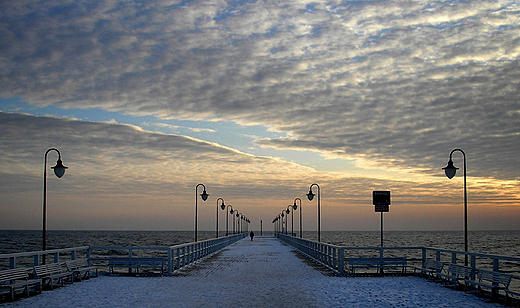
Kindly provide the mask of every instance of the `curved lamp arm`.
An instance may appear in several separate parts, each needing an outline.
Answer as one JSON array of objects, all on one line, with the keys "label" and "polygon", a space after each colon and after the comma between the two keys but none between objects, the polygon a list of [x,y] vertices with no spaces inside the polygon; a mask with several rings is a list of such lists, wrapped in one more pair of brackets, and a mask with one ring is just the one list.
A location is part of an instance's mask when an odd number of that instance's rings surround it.
[{"label": "curved lamp arm", "polygon": [[317,227],[318,242],[320,242],[321,221],[320,204],[320,198],[321,200],[320,191],[320,186],[316,183],[312,184],[311,184],[309,188],[309,192],[307,195],[309,201],[312,201],[315,195],[312,191],[312,187],[315,186],[317,187],[317,193],[318,199],[317,197],[318,215],[317,219],[318,229]]}]

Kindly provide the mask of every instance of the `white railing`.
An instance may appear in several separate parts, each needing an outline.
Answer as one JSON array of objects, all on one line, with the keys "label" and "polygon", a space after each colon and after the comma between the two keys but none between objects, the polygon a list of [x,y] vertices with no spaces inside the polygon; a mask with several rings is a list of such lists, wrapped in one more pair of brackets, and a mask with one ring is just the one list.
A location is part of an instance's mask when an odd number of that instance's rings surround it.
[{"label": "white railing", "polygon": [[95,263],[106,266],[111,256],[124,257],[128,258],[137,257],[161,257],[165,259],[167,263],[167,274],[171,275],[175,272],[199,260],[228,246],[245,237],[246,233],[239,234],[201,241],[188,243],[167,247],[122,247],[94,246],[90,247],[92,257],[89,259]]},{"label": "white railing", "polygon": [[0,263],[2,268],[14,268],[24,266],[26,267],[31,266],[35,266],[39,265],[43,263],[47,256],[52,256],[53,262],[56,263],[60,262],[62,260],[72,260],[78,258],[82,256],[88,259],[90,251],[88,246],[83,246],[81,247],[68,248],[60,249],[56,249],[41,251],[26,252],[6,254],[0,254]]},{"label": "white railing", "polygon": [[473,274],[480,270],[488,270],[504,272],[512,275],[512,280],[509,289],[516,292],[520,291],[520,257],[514,257],[467,252],[434,248],[426,247],[344,247],[323,243],[313,241],[277,233],[276,237],[299,250],[304,254],[324,265],[339,275],[349,275],[348,263],[348,259],[352,257],[364,257],[368,258],[389,257],[406,257],[409,266],[420,268],[425,264],[426,259],[432,259],[449,263],[460,264],[464,264],[465,256],[468,256],[468,264],[473,270]]},{"label": "white railing", "polygon": [[7,254],[0,254],[0,269],[37,266],[43,263],[47,256],[52,256],[53,262],[57,263],[68,260],[73,260],[77,258],[86,258],[89,263],[93,263],[97,266],[108,267],[108,262],[110,258],[115,256],[128,258],[137,257],[161,257],[165,259],[167,263],[167,274],[170,275],[174,272],[226,247],[244,238],[247,234],[243,233],[197,242],[193,242],[167,247],[123,247],[101,246],[89,246],[41,251],[26,252]]}]

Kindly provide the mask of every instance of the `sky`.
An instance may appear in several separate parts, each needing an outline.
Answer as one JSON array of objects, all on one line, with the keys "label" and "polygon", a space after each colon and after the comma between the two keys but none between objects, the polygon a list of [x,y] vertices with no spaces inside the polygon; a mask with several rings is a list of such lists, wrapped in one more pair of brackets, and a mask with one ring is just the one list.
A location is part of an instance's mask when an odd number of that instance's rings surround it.
[{"label": "sky", "polygon": [[[193,230],[197,183],[204,183],[210,198],[197,201],[199,230],[214,230],[218,197],[251,220],[250,229],[272,229],[271,221],[298,197],[303,201],[293,217],[298,220],[301,211],[305,231],[317,230],[317,201],[305,199],[311,183],[320,185],[322,230],[380,230],[380,217],[372,204],[372,190],[392,191],[391,211],[384,214],[385,230],[463,230],[463,154],[453,153],[454,164],[461,169],[451,181],[442,173],[452,150],[463,149],[467,158],[468,224],[471,231],[520,229],[520,4],[516,1],[270,1],[240,0],[236,1],[160,0],[138,1],[87,0],[0,1],[0,229],[41,229],[44,155],[49,148],[58,148],[68,170],[60,180],[51,173],[58,153],[49,151],[47,185],[49,230]],[[225,211],[219,211],[220,230],[225,224]]]}]

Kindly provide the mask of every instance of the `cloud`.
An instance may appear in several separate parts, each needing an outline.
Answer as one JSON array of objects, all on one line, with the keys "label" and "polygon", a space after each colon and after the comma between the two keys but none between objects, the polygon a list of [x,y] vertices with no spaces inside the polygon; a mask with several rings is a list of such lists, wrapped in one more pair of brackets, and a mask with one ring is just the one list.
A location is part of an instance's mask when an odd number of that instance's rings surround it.
[{"label": "cloud", "polygon": [[[200,230],[212,230],[214,223],[214,199],[221,197],[252,219],[271,219],[297,197],[304,198],[310,183],[320,183],[323,196],[324,229],[367,228],[362,224],[372,220],[371,190],[391,190],[394,195],[394,205],[402,211],[411,207],[424,206],[424,215],[438,211],[437,207],[451,208],[460,198],[459,183],[454,180],[424,177],[376,178],[369,176],[352,176],[331,172],[318,172],[306,167],[274,158],[252,156],[220,145],[182,136],[149,132],[131,125],[96,122],[86,122],[70,119],[0,112],[0,162],[1,224],[4,228],[36,229],[40,228],[42,173],[44,153],[53,146],[61,152],[63,163],[69,168],[63,178],[57,179],[48,169],[49,228],[92,229],[134,228],[192,230],[193,190],[198,183],[204,183],[211,197],[207,203],[201,204]],[[471,178],[471,207],[485,206],[508,207],[518,203],[520,198],[515,190],[518,185],[517,181],[491,181],[484,178]],[[304,200],[306,228],[311,230],[316,222],[314,205]],[[435,229],[442,217],[432,218],[423,226]],[[48,168],[54,165],[58,155],[52,150],[48,155]],[[353,209],[360,214],[355,221],[350,221]],[[408,228],[399,222],[394,228],[402,230]],[[480,217],[478,210],[474,208],[473,217]],[[134,221],[141,221],[137,228]]]},{"label": "cloud", "polygon": [[168,130],[177,132],[180,130],[187,130],[193,132],[201,132],[212,133],[216,133],[216,130],[212,129],[202,128],[196,128],[183,126],[173,125],[165,123],[155,123],[143,122],[141,125],[145,127],[151,127],[168,129]]},{"label": "cloud", "polygon": [[[27,2],[10,2],[3,4],[0,32],[0,96],[19,97],[36,106],[54,105],[66,108],[97,108],[137,115],[155,115],[162,118],[228,120],[243,124],[263,124],[292,137],[256,141],[263,146],[318,151],[385,167],[421,170],[430,176],[438,174],[452,148],[463,148],[468,155],[468,171],[473,176],[506,181],[520,179],[516,165],[520,142],[520,66],[519,4],[509,1],[454,2],[450,1],[426,2],[256,1],[233,2],[192,1],[188,3],[154,0],[145,2],[77,1],[68,4],[53,0],[35,6]],[[131,134],[141,146],[134,151],[143,158],[169,156],[166,151],[159,155],[145,150],[151,141]],[[243,156],[228,156],[229,160],[249,160]],[[120,138],[109,142],[112,147],[127,139]],[[162,142],[169,137],[150,134]],[[177,150],[174,155],[186,155],[189,151]],[[99,130],[98,135],[108,138],[108,134]],[[199,159],[209,159],[207,153]],[[187,143],[189,150],[195,145]]]}]

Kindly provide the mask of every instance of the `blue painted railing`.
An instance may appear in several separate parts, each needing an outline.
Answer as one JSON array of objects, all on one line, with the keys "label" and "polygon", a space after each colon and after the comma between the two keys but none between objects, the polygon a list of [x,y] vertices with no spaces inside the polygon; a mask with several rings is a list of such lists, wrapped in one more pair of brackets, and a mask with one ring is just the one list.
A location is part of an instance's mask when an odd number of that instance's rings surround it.
[{"label": "blue painted railing", "polygon": [[52,262],[57,263],[68,260],[80,258],[86,258],[89,263],[93,263],[97,266],[107,266],[110,257],[140,257],[155,256],[163,257],[167,262],[167,270],[166,274],[170,275],[179,270],[236,242],[247,235],[243,233],[234,235],[201,241],[188,243],[167,247],[121,247],[99,246],[89,246],[41,251],[25,252],[9,254],[0,254],[0,269],[37,266],[41,264],[43,259],[47,256],[51,256]]},{"label": "blue painted railing", "polygon": [[449,263],[463,264],[466,254],[469,259],[469,266],[473,268],[473,273],[480,269],[504,272],[512,275],[512,280],[509,289],[516,291],[520,291],[520,257],[514,257],[467,252],[434,248],[426,247],[343,247],[304,239],[279,233],[274,235],[284,242],[294,247],[307,256],[325,266],[339,275],[349,275],[348,258],[355,257],[366,257],[370,258],[379,257],[406,257],[409,262],[409,266],[420,268],[424,265],[426,259],[432,259]]}]

